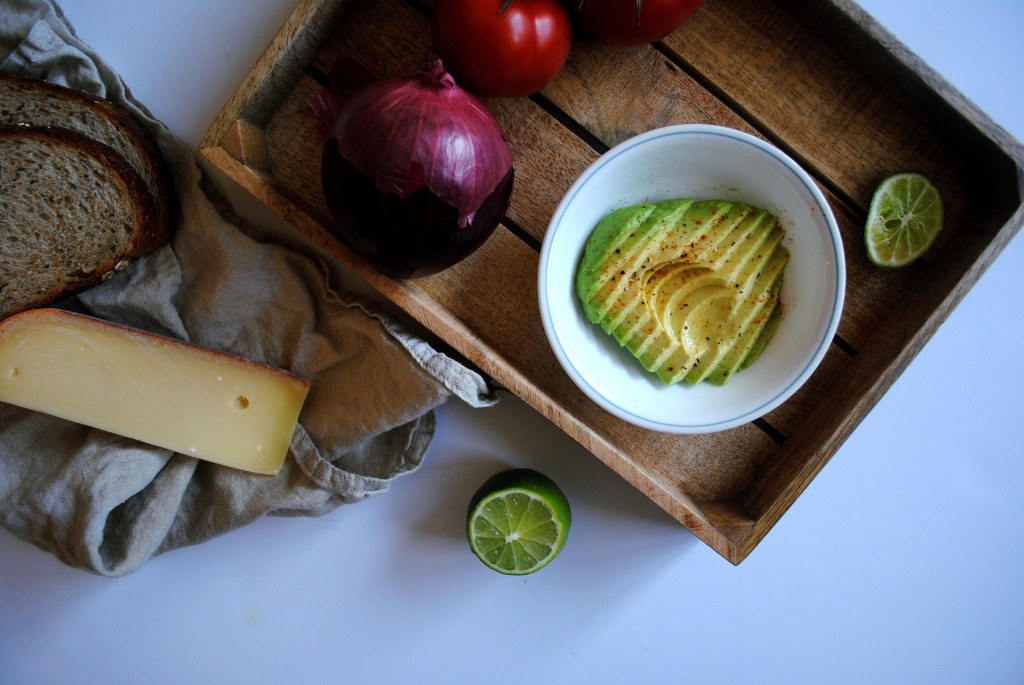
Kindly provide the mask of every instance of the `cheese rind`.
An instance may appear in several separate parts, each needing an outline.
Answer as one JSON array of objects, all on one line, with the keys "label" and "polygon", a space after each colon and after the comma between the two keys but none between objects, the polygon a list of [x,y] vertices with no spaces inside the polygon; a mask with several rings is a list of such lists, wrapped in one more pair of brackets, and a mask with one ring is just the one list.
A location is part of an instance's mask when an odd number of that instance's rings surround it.
[{"label": "cheese rind", "polygon": [[39,308],[0,321],[0,400],[166,448],[187,455],[255,473],[276,474],[283,464],[309,385],[306,380],[278,369],[175,340],[61,310]]}]

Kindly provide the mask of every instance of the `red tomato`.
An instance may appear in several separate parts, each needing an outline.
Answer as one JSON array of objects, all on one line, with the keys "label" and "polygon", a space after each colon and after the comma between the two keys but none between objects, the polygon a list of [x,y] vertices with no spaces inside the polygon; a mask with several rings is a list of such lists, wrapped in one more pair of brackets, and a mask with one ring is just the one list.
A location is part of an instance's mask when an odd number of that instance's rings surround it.
[{"label": "red tomato", "polygon": [[625,45],[638,45],[654,42],[672,33],[700,7],[704,0],[642,0],[638,16],[638,0],[566,0],[572,9],[574,17],[579,24],[597,37],[608,42]]},{"label": "red tomato", "polygon": [[569,54],[572,36],[572,26],[568,13],[560,0],[465,0],[438,0],[434,5],[431,30],[434,50],[460,86],[482,97],[517,97],[529,95],[541,89],[559,73]]}]

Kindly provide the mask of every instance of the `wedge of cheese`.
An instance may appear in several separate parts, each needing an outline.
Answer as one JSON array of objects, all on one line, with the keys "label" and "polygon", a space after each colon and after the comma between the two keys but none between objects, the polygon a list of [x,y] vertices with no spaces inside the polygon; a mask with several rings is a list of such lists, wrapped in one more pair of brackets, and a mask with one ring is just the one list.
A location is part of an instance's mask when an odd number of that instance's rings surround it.
[{"label": "wedge of cheese", "polygon": [[307,381],[284,371],[178,341],[88,317],[54,309],[36,309],[0,321],[0,400],[128,437],[194,457],[260,474],[275,474],[281,468],[309,386]]}]

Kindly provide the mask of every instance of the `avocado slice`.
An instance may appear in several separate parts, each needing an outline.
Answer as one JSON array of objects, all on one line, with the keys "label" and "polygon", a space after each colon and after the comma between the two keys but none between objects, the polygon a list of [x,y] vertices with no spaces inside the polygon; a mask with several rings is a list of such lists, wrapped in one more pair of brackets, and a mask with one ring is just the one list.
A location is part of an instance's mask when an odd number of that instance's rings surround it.
[{"label": "avocado slice", "polygon": [[635,356],[642,366],[670,385],[685,379],[692,385],[705,380],[719,386],[753,362],[776,330],[780,316],[779,296],[784,270],[790,258],[777,217],[767,211],[744,203],[715,200],[674,199],[653,203],[643,203],[614,210],[599,222],[588,240],[576,276],[576,291],[588,320],[598,325]]}]

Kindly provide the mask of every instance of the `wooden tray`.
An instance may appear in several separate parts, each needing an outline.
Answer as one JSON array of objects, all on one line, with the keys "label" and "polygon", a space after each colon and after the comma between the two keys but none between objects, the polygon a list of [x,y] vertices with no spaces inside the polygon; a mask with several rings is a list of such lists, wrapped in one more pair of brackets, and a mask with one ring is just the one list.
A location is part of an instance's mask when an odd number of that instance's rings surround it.
[{"label": "wooden tray", "polygon": [[[391,281],[363,263],[333,236],[319,181],[320,137],[306,99],[318,91],[337,58],[348,56],[379,78],[418,72],[428,51],[430,3],[417,0],[303,0],[213,123],[200,147],[204,156],[497,381],[512,390],[734,564],[741,562],[767,533],[889,387],[1024,222],[1020,183],[1024,149],[847,0],[710,0],[678,31],[653,47],[620,48],[578,35],[565,69],[554,82],[534,97],[488,101],[510,137],[516,161],[516,188],[507,219],[477,254],[439,275],[412,281]],[[676,437],[636,428],[606,413],[574,386],[549,349],[540,321],[536,289],[538,253],[550,215],[569,185],[604,149],[648,129],[677,123],[715,123],[751,132],[781,147],[811,172],[825,192],[840,222],[847,254],[847,297],[840,329],[823,364],[800,393],[761,420],[718,434]],[[882,270],[866,261],[862,239],[864,217],[873,189],[886,175],[906,169],[923,170],[939,184],[946,198],[946,229],[926,259],[902,270]]]}]

